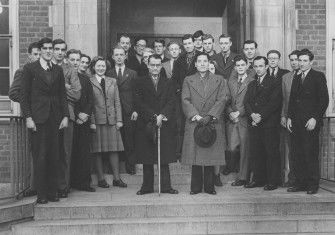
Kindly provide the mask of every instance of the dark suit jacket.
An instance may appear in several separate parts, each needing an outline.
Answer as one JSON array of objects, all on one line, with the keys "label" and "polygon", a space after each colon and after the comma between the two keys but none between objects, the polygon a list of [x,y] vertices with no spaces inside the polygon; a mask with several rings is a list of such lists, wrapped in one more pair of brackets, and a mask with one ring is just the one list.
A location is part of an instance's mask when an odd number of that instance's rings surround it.
[{"label": "dark suit jacket", "polygon": [[116,70],[115,72],[115,67],[112,68],[110,76],[116,79],[119,90],[120,99],[121,103],[122,111],[123,116],[130,116],[135,110],[134,102],[135,96],[134,91],[135,93],[135,84],[137,77],[137,73],[133,70],[130,69],[126,67],[124,71],[123,75],[121,79],[118,79],[117,74]]},{"label": "dark suit jacket", "polygon": [[196,51],[192,61],[191,60],[190,66],[188,66],[187,61],[187,57],[186,53],[183,53],[183,54],[179,56],[179,58],[175,61],[174,66],[172,73],[172,80],[174,83],[175,84],[177,93],[181,93],[182,88],[185,77],[195,74],[197,71],[196,67],[195,66],[196,56],[201,52]]},{"label": "dark suit jacket", "polygon": [[260,86],[257,85],[257,81],[256,79],[249,83],[247,93],[246,93],[244,102],[247,115],[249,116],[250,124],[252,120],[250,116],[253,113],[259,113],[261,116],[261,122],[257,126],[261,128],[267,128],[278,127],[280,123],[280,118],[282,99],[281,84],[281,80],[273,78],[266,74]]},{"label": "dark suit jacket", "polygon": [[25,118],[32,117],[33,121],[40,124],[46,122],[49,116],[50,115],[54,115],[56,120],[60,122],[63,117],[69,117],[69,112],[66,95],[65,84],[65,80],[62,68],[57,65],[53,65],[51,72],[52,73],[51,82],[48,83],[44,75],[45,72],[41,65],[39,60],[35,61],[35,62],[25,65],[23,69],[23,73],[21,85],[21,108]]},{"label": "dark suit jacket", "polygon": [[129,69],[133,70],[139,74],[143,69],[144,68],[146,68],[145,64],[142,62],[140,63],[137,58],[135,53],[132,53],[128,55],[128,59],[126,65]]},{"label": "dark suit jacket", "polygon": [[[283,79],[282,78],[284,74],[285,76],[285,74],[290,72],[289,70],[280,68],[278,66],[278,70],[276,76],[275,74],[275,78]],[[272,75],[270,73],[270,69],[268,69],[268,75]]]},{"label": "dark suit jacket", "polygon": [[233,52],[232,51],[227,59],[227,63],[225,65],[224,63],[224,59],[222,53],[219,53],[213,56],[213,60],[216,61],[217,66],[216,67],[216,73],[221,75],[226,79],[228,80],[234,67],[234,59],[237,55],[237,54]]},{"label": "dark suit jacket", "polygon": [[329,101],[329,97],[325,75],[321,72],[311,69],[308,73],[304,80],[303,84],[301,84],[301,74],[294,77],[292,84],[290,97],[289,101],[288,112],[288,118],[290,118],[294,121],[301,121],[305,123],[311,118],[316,119],[317,125],[322,123],[322,118],[328,106]]},{"label": "dark suit jacket", "polygon": [[17,70],[14,75],[14,79],[12,84],[9,90],[9,97],[12,101],[16,102],[20,102],[20,98],[21,82],[23,73],[23,69],[21,68]]},{"label": "dark suit jacket", "polygon": [[76,116],[81,112],[87,114],[91,116],[93,109],[93,90],[92,85],[88,76],[84,74],[78,73],[79,80],[81,85],[81,96],[79,100],[75,105],[74,111]]}]

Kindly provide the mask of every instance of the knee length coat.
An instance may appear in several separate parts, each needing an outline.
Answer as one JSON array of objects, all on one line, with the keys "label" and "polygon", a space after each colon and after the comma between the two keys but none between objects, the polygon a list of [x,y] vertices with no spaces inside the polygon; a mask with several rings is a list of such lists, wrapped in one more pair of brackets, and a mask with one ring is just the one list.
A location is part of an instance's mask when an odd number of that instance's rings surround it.
[{"label": "knee length coat", "polygon": [[135,153],[136,151],[135,163],[142,164],[153,164],[157,163],[157,144],[154,144],[147,136],[145,132],[145,127],[152,119],[155,114],[157,115],[162,114],[167,118],[167,121],[163,121],[161,129],[161,164],[168,164],[176,161],[176,129],[175,106],[175,95],[173,82],[161,74],[157,87],[157,91],[155,88],[151,78],[149,75],[138,79],[136,83],[135,96],[135,110],[139,113],[135,134]]},{"label": "knee length coat", "polygon": [[[226,143],[225,138],[225,132],[224,125],[222,121],[223,113],[228,96],[228,92],[226,80],[220,75],[215,75],[207,72],[208,79],[206,89],[204,89],[204,85],[200,79],[200,74],[196,72],[196,74],[186,77],[183,84],[182,95],[182,107],[186,118],[184,139],[182,153],[182,163],[190,165],[201,165],[208,166],[221,165],[225,164],[225,147]],[[197,145],[194,140],[193,133],[197,123],[191,120],[195,115],[199,115],[203,117],[209,115],[217,119],[214,125],[217,133],[217,138],[215,143],[209,148],[203,148]]]}]

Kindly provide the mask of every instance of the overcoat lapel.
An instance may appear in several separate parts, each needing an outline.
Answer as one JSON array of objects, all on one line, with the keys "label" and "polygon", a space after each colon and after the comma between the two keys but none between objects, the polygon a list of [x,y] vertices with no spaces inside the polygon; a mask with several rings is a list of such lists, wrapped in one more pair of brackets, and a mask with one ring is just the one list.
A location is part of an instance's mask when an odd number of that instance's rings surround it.
[{"label": "overcoat lapel", "polygon": [[102,92],[103,92],[102,89],[102,88],[99,82],[98,81],[95,76],[92,76],[90,79],[91,83],[96,87]]},{"label": "overcoat lapel", "polygon": [[201,74],[197,73],[193,76],[192,75],[192,80],[190,82],[191,85],[194,90],[203,98],[205,98],[206,94],[204,92],[203,85],[201,81],[200,80],[200,75]]},{"label": "overcoat lapel", "polygon": [[239,89],[237,94],[240,94],[243,90],[247,88],[247,86],[249,83],[249,81],[253,78],[249,76],[247,76],[242,83]]},{"label": "overcoat lapel", "polygon": [[210,74],[209,74],[207,90],[206,94],[206,98],[210,97],[219,87],[219,86],[220,83],[219,78],[215,78]]}]

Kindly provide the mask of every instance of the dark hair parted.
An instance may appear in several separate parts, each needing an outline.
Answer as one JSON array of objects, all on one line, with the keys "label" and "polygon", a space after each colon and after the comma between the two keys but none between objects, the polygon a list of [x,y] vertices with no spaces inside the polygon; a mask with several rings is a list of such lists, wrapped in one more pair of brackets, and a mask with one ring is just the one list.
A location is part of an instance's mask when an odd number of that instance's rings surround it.
[{"label": "dark hair parted", "polygon": [[134,39],[134,44],[137,45],[138,41],[143,40],[146,42],[147,45],[147,40],[143,37],[139,37],[141,36],[137,37]]},{"label": "dark hair parted", "polygon": [[41,49],[42,48],[44,44],[52,44],[53,43],[52,39],[46,37],[44,38],[43,38],[38,41],[39,49]]},{"label": "dark hair parted", "polygon": [[67,50],[67,46],[66,42],[62,39],[56,39],[52,41],[53,47],[58,44],[65,44],[65,50]]},{"label": "dark hair parted", "polygon": [[197,60],[199,56],[206,56],[209,62],[210,59],[208,54],[204,52],[201,52],[196,55],[196,60]]},{"label": "dark hair parted", "polygon": [[68,59],[69,55],[74,54],[79,54],[81,58],[81,51],[76,49],[71,49],[67,51],[66,56]]},{"label": "dark hair parted", "polygon": [[106,72],[107,70],[107,61],[104,57],[100,56],[98,56],[94,57],[91,61],[90,68],[91,73],[94,75],[96,73],[94,69],[95,66],[98,61],[104,61],[106,65]]},{"label": "dark hair parted", "polygon": [[238,55],[234,57],[234,63],[236,66],[236,63],[242,60],[243,61],[247,64],[248,64],[247,60],[244,56]]},{"label": "dark hair parted", "polygon": [[258,60],[264,60],[265,64],[266,65],[270,64],[269,63],[268,59],[264,56],[257,56],[254,58],[254,62]]},{"label": "dark hair parted", "polygon": [[165,46],[165,40],[160,38],[161,39],[155,39],[152,45],[153,45],[154,48],[155,44],[155,43],[159,43],[163,45],[164,48]]},{"label": "dark hair parted", "polygon": [[230,42],[232,42],[232,39],[230,35],[228,34],[221,34],[219,37],[219,42],[221,38],[229,38]]},{"label": "dark hair parted", "polygon": [[203,38],[203,42],[205,40],[212,39],[212,42],[214,42],[214,37],[210,34],[204,34],[202,40]]},{"label": "dark hair parted", "polygon": [[120,35],[118,39],[118,42],[120,42],[120,40],[122,37],[127,38],[131,39],[130,38],[130,37],[127,33],[124,33],[120,34]]},{"label": "dark hair parted", "polygon": [[258,46],[258,44],[253,40],[246,40],[243,44],[243,48],[244,48],[246,44],[254,44],[256,49]]},{"label": "dark hair parted", "polygon": [[192,39],[193,43],[194,41],[194,39],[192,35],[190,34],[185,34],[182,38],[182,42],[185,40]]},{"label": "dark hair parted", "polygon": [[81,54],[81,57],[79,58],[87,58],[88,60],[89,65],[91,62],[91,57],[85,54]]},{"label": "dark hair parted", "polygon": [[161,62],[162,60],[161,56],[156,54],[151,54],[153,55],[150,55],[148,59],[148,63],[150,63],[150,61],[152,58],[155,59],[159,59]]},{"label": "dark hair parted", "polygon": [[202,30],[199,30],[197,31],[192,35],[193,39],[194,42],[195,38],[197,38],[201,37],[202,38],[204,34]]},{"label": "dark hair parted", "polygon": [[298,57],[300,53],[300,51],[298,50],[294,50],[288,55],[289,59],[292,55],[296,55]]},{"label": "dark hair parted", "polygon": [[307,55],[308,56],[310,61],[314,60],[314,55],[309,49],[305,48],[301,50],[300,51],[300,52],[298,56],[299,57],[303,55]]},{"label": "dark hair parted", "polygon": [[267,56],[268,58],[269,54],[277,54],[280,59],[281,57],[281,53],[277,50],[270,50],[267,52]]},{"label": "dark hair parted", "polygon": [[40,49],[39,44],[38,42],[33,42],[29,45],[28,49],[28,53],[31,54],[32,53],[32,49],[35,48]]}]

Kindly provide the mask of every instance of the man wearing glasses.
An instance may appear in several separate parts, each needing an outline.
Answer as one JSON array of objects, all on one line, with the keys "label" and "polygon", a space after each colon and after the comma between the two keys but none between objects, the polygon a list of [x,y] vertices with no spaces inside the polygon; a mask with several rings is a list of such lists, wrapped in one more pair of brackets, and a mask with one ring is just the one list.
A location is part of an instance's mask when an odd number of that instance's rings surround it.
[{"label": "man wearing glasses", "polygon": [[289,72],[289,70],[280,68],[279,65],[281,54],[278,50],[269,50],[267,54],[267,58],[269,61],[269,63],[268,74],[274,78],[277,78],[282,79],[282,76],[287,73]]},{"label": "man wearing glasses", "polygon": [[157,128],[160,128],[161,178],[161,193],[176,194],[179,192],[171,187],[170,173],[168,164],[176,161],[176,155],[175,148],[176,144],[175,133],[175,126],[176,121],[175,116],[175,91],[171,80],[166,78],[161,72],[162,66],[162,58],[158,55],[150,55],[148,61],[148,66],[149,74],[139,79],[136,88],[135,108],[138,112],[137,127],[135,137],[135,142],[136,164],[143,164],[143,183],[141,188],[136,195],[142,195],[154,192],[154,164],[158,163],[157,134]]},{"label": "man wearing glasses", "polygon": [[37,203],[44,204],[50,201],[59,201],[57,193],[57,188],[58,184],[57,179],[60,154],[60,147],[59,137],[62,129],[68,127],[68,122],[69,112],[66,98],[65,81],[63,71],[61,67],[51,63],[53,52],[52,40],[48,38],[44,38],[39,41],[41,52],[41,58],[35,62],[25,65],[23,71],[23,75],[21,91],[21,106],[23,114],[26,119],[26,127],[32,131],[32,152],[34,168],[34,172],[37,194]]},{"label": "man wearing glasses", "polygon": [[140,73],[141,69],[142,68],[143,68],[142,62],[143,58],[143,52],[144,48],[146,48],[147,43],[146,39],[142,38],[143,37],[139,37],[135,39],[135,43],[134,48],[135,53],[128,56],[128,60],[127,67],[137,72],[138,73]]}]

